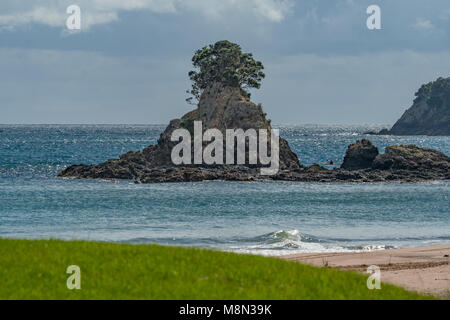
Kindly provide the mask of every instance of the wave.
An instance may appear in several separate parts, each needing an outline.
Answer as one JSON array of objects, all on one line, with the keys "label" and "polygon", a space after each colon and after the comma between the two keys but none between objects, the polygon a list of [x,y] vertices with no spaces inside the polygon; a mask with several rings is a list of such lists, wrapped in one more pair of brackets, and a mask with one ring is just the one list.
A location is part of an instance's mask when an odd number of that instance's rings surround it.
[{"label": "wave", "polygon": [[271,256],[276,256],[299,253],[318,252],[345,251],[345,248],[338,246],[327,246],[319,239],[313,236],[301,233],[299,230],[293,229],[295,230],[280,230],[257,237],[245,239],[241,239],[240,245],[230,247],[229,250],[234,252]]},{"label": "wave", "polygon": [[257,242],[263,241],[271,244],[281,242],[288,242],[294,244],[302,242],[319,242],[319,239],[309,235],[303,234],[298,230],[281,230],[273,232],[252,238],[247,238],[246,241],[259,241]]},{"label": "wave", "polygon": [[[325,238],[321,239],[312,235],[306,234],[295,229],[293,230],[281,230],[253,237],[239,237],[223,238],[219,237],[203,238],[190,237],[170,238],[136,238],[120,241],[121,242],[136,244],[147,244],[154,243],[164,245],[169,245],[206,248],[245,254],[251,254],[267,256],[277,256],[306,253],[354,252],[365,252],[386,250],[390,250],[405,246],[400,242],[405,239],[392,238],[388,239],[338,239],[340,240]],[[441,241],[448,237],[439,237]]]},{"label": "wave", "polygon": [[[379,244],[379,239],[375,240],[358,240],[359,243],[365,241],[369,244],[355,245],[347,245],[348,242],[336,241],[330,241],[330,239],[320,239],[314,236],[302,233],[298,229],[292,230],[281,230],[253,238],[241,239],[240,244],[229,248],[232,252],[253,254],[269,256],[277,256],[302,253],[316,253],[339,252],[361,252],[385,250],[390,250],[398,247],[386,244]],[[349,240],[352,242],[357,240]]]}]

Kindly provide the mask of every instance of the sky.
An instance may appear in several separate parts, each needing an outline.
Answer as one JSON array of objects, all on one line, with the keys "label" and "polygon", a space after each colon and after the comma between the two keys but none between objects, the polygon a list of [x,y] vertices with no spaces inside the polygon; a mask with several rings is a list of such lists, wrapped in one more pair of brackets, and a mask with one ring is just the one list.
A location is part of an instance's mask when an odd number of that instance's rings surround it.
[{"label": "sky", "polygon": [[[450,77],[450,1],[443,0],[212,0],[1,0],[0,5],[0,124],[164,124],[190,111],[193,107],[185,102],[190,85],[187,74],[192,69],[191,59],[196,49],[223,39],[239,43],[245,52],[252,52],[255,58],[263,62],[267,76],[260,90],[252,90],[252,101],[262,104],[274,124],[393,124],[412,104],[414,94],[421,85],[441,77]],[[81,31],[68,30],[66,8],[75,4],[81,8]],[[367,29],[367,7],[377,4],[381,10],[381,30]]]}]

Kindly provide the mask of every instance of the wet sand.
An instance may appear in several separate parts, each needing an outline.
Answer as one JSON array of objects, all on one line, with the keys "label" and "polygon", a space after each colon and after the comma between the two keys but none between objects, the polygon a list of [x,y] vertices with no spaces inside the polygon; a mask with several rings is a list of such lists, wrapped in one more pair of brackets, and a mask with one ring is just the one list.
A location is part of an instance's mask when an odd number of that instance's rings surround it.
[{"label": "wet sand", "polygon": [[368,266],[375,265],[381,268],[381,281],[403,287],[408,290],[430,295],[450,300],[450,245],[437,245],[439,246],[420,247],[401,249],[354,253],[318,253],[298,254],[279,257],[289,261],[295,261],[318,266],[326,266],[333,267],[345,270],[353,270],[362,273],[366,273]]}]

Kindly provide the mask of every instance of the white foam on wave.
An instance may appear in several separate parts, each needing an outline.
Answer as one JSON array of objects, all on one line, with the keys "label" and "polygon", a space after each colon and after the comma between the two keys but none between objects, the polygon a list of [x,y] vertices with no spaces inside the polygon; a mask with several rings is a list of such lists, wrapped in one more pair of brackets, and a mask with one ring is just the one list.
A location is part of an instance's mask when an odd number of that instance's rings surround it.
[{"label": "white foam on wave", "polygon": [[254,243],[243,245],[230,247],[227,251],[231,251],[236,253],[262,255],[265,256],[277,256],[307,253],[319,253],[342,252],[363,252],[394,249],[394,246],[384,245],[374,245],[346,246],[323,242],[311,236],[306,235],[295,229],[296,230],[281,230],[252,239]]},{"label": "white foam on wave", "polygon": [[257,243],[253,244],[249,244],[242,246],[236,246],[230,247],[230,251],[246,254],[253,254],[267,256],[276,256],[300,253],[323,252],[329,252],[345,250],[343,247],[336,247],[328,248],[312,237],[303,234],[298,230],[281,230],[259,237],[255,239]]}]

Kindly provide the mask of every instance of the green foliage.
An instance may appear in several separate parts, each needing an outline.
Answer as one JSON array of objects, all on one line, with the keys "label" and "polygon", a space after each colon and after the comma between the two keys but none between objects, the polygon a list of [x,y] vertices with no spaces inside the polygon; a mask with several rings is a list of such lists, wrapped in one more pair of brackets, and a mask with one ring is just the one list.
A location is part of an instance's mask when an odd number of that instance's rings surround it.
[{"label": "green foliage", "polygon": [[266,77],[263,71],[264,67],[260,61],[256,61],[251,53],[243,53],[240,46],[234,43],[224,40],[198,50],[192,58],[193,66],[197,69],[189,72],[189,77],[192,82],[192,86],[191,90],[186,92],[193,96],[186,100],[191,103],[194,99],[198,101],[202,92],[209,86],[215,82],[219,82],[229,86],[241,88],[242,92],[245,97],[250,98],[250,94],[247,90],[253,88],[260,89],[261,81]]},{"label": "green foliage", "polygon": [[440,108],[443,104],[443,102],[441,98],[436,96],[432,96],[427,100],[427,104],[432,107],[435,108]]},{"label": "green foliage", "polygon": [[268,119],[267,118],[267,112],[266,114],[263,110],[262,104],[260,102],[257,106],[257,107],[262,114],[263,114],[264,118],[266,118],[266,123],[269,125],[267,126],[271,126],[272,120]]},{"label": "green foliage", "polygon": [[[278,259],[203,250],[147,245],[131,245],[85,242],[0,240],[0,278],[2,282],[0,289],[0,299],[231,299],[420,299],[429,298],[383,283],[381,290],[368,290],[366,286],[367,277],[351,272],[346,272],[325,268],[317,268]],[[68,275],[65,270],[71,265],[78,265],[81,270],[81,290],[68,290],[66,286]]]},{"label": "green foliage", "polygon": [[444,78],[440,77],[436,80],[423,85],[421,87],[415,95],[417,97],[414,102],[415,103],[425,100],[430,106],[438,108],[445,104],[443,100],[450,100],[450,78]]}]

